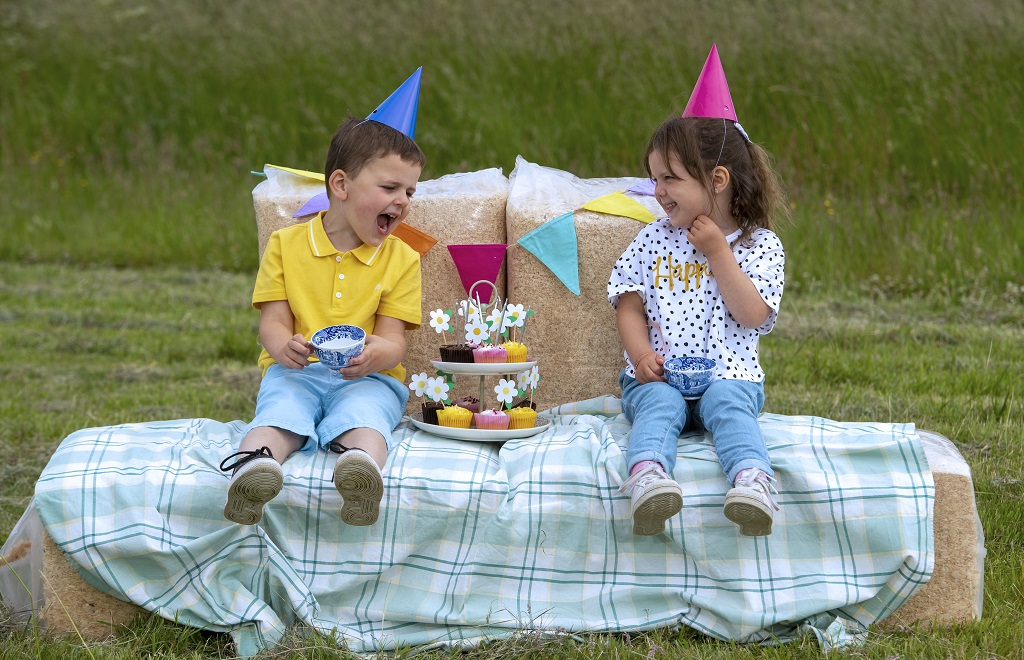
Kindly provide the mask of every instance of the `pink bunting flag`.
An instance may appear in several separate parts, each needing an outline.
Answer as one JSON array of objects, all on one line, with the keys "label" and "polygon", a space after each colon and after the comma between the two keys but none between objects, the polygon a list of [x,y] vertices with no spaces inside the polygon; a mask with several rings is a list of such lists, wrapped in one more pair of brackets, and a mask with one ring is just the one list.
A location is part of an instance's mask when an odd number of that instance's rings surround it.
[{"label": "pink bunting flag", "polygon": [[[507,247],[505,244],[466,244],[462,245],[448,245],[448,249],[459,274],[462,283],[468,295],[470,290],[477,281],[484,280],[496,284],[499,272],[502,265]],[[481,296],[481,302],[490,304],[493,291],[491,287],[486,287],[487,300]],[[478,287],[476,293],[483,291],[485,287]]]}]

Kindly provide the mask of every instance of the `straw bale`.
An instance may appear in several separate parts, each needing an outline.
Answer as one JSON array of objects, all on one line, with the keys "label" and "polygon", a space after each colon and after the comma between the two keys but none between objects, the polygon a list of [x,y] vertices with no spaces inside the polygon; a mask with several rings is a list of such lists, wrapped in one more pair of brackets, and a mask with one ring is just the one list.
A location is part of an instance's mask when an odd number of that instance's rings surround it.
[{"label": "straw bale", "polygon": [[984,537],[977,511],[970,468],[951,441],[935,433],[922,430],[920,434],[935,484],[933,531],[935,560],[932,578],[891,615],[879,624],[878,628],[890,630],[901,629],[918,625],[924,629],[980,620],[983,584]]},{"label": "straw bale", "polygon": [[[583,204],[602,195],[627,189],[638,182],[639,178],[579,179],[569,173],[535,165],[519,159],[512,175],[507,214],[509,247],[507,260],[509,298],[532,307],[536,313],[528,323],[525,340],[532,359],[538,359],[542,377],[536,395],[539,409],[609,394],[618,394],[617,378],[625,363],[614,312],[607,299],[607,285],[614,262],[645,225],[633,219],[578,210]],[[576,296],[536,257],[516,242],[526,234],[556,217],[574,209],[577,239],[581,295]],[[658,215],[656,202],[650,197],[637,199]]]},{"label": "straw bale", "polygon": [[43,538],[43,607],[40,614],[44,628],[48,633],[60,635],[80,633],[86,639],[97,640],[117,635],[121,627],[140,615],[148,615],[147,611],[133,603],[120,600],[98,590],[87,583],[68,562],[62,552],[45,532]]},{"label": "straw bale", "polygon": [[[466,298],[467,294],[447,248],[451,244],[504,244],[506,240],[505,208],[509,190],[508,179],[496,167],[475,172],[451,174],[419,183],[405,223],[437,239],[437,243],[421,260],[423,323],[418,330],[407,333],[407,351],[403,363],[410,372],[435,371],[429,361],[439,357],[440,336],[429,326],[426,314],[434,308],[452,309],[456,300]],[[270,235],[278,229],[308,220],[309,216],[297,219],[290,217],[313,196],[324,191],[324,184],[271,168],[267,171],[268,179],[254,187],[253,194],[261,256]],[[505,266],[497,276],[498,296],[505,297]],[[421,402],[412,398],[409,403],[408,411],[419,410]],[[490,294],[490,288],[483,285],[477,288],[483,299]]]}]

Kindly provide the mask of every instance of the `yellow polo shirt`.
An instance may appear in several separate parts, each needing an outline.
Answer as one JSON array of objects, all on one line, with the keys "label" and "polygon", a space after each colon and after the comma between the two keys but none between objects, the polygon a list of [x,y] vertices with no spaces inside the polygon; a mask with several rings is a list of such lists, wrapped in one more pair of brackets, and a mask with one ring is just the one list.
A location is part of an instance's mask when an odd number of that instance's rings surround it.
[{"label": "yellow polo shirt", "polygon": [[[295,320],[294,332],[308,339],[318,330],[329,325],[348,324],[362,327],[368,335],[373,333],[377,315],[397,318],[416,328],[421,324],[421,278],[419,254],[400,239],[389,235],[378,248],[366,244],[347,252],[339,252],[325,234],[322,213],[309,221],[276,231],[270,237],[263,254],[254,289],[252,304],[258,310],[264,302],[287,300]],[[380,372],[404,382],[406,371],[400,363],[396,368]],[[264,373],[274,361],[264,348],[258,361]]]}]

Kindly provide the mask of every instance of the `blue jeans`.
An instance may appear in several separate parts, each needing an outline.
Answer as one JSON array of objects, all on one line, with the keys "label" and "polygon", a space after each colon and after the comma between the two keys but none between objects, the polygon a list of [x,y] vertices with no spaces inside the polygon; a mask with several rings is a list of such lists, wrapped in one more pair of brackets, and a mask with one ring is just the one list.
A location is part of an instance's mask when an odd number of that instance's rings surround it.
[{"label": "blue jeans", "polygon": [[628,469],[643,460],[658,461],[670,475],[676,463],[678,439],[681,434],[689,430],[710,431],[724,472],[731,485],[740,471],[749,468],[758,468],[774,478],[766,445],[758,423],[758,416],[764,404],[764,384],[734,379],[715,380],[700,398],[694,401],[684,400],[680,392],[665,382],[639,383],[623,371],[619,377],[623,410],[632,425],[627,448]]}]

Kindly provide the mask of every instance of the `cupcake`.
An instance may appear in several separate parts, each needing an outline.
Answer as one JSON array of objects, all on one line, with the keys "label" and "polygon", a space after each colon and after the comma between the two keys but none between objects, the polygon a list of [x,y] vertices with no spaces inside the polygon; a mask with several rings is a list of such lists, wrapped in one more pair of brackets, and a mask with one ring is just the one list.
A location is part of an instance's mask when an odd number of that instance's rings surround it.
[{"label": "cupcake", "polygon": [[535,402],[531,401],[529,397],[524,394],[513,399],[510,405],[511,409],[520,408],[529,408],[536,410],[537,407]]},{"label": "cupcake", "polygon": [[453,404],[465,408],[473,413],[477,413],[480,412],[480,402],[477,397],[469,396],[464,396],[453,401]]},{"label": "cupcake", "polygon": [[524,344],[512,341],[508,341],[500,345],[507,350],[507,362],[512,363],[519,363],[526,362],[528,350]]},{"label": "cupcake", "polygon": [[443,408],[437,412],[438,421],[440,426],[469,429],[473,418],[473,413],[462,407],[453,405]]},{"label": "cupcake", "polygon": [[534,409],[528,407],[512,408],[506,413],[509,420],[509,429],[525,429],[532,428],[536,425],[537,413]]},{"label": "cupcake", "polygon": [[484,345],[477,348],[473,351],[473,361],[477,363],[503,363],[507,362],[508,353],[505,348],[500,346]]},{"label": "cupcake", "polygon": [[430,401],[422,403],[422,421],[425,423],[437,425],[439,424],[438,417],[438,411],[443,409],[444,405],[439,402]]},{"label": "cupcake", "polygon": [[503,430],[509,428],[510,419],[508,415],[501,411],[491,409],[473,415],[475,423],[477,429],[484,430]]},{"label": "cupcake", "polygon": [[440,347],[440,354],[441,360],[446,362],[469,363],[474,363],[474,357],[473,346],[468,344],[451,344],[449,345],[444,345]]}]

